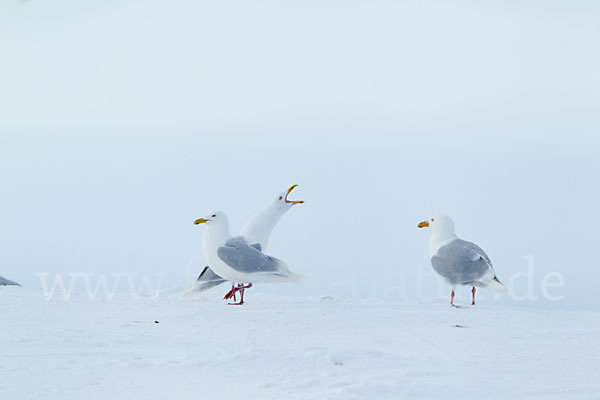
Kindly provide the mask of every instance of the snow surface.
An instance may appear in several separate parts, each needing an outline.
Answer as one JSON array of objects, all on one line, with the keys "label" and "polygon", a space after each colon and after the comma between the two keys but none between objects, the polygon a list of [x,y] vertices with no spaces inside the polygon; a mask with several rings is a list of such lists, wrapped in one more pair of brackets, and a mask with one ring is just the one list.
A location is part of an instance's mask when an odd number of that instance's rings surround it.
[{"label": "snow surface", "polygon": [[422,304],[362,302],[330,298],[292,298],[248,292],[248,305],[241,307],[227,306],[220,298],[221,293],[214,290],[200,296],[182,299],[174,292],[152,297],[136,297],[119,293],[111,300],[104,299],[90,300],[85,294],[74,295],[68,302],[59,297],[46,302],[41,291],[18,287],[2,287],[0,291],[0,399],[205,399],[228,398],[259,399],[281,398],[289,399],[508,398],[600,399],[600,312],[584,312],[499,308],[484,304],[453,309],[446,304]]}]

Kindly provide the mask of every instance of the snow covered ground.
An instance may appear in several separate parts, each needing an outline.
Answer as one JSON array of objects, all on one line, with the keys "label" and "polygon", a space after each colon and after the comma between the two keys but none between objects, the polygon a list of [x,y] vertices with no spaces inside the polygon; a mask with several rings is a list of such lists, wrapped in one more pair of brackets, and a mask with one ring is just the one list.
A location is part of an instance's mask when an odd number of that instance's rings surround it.
[{"label": "snow covered ground", "polygon": [[509,398],[600,399],[600,313],[502,308],[481,304],[475,307],[451,308],[446,304],[375,303],[323,298],[290,298],[249,291],[247,305],[242,307],[225,306],[218,289],[199,296],[182,299],[175,293],[135,298],[121,293],[112,300],[100,299],[91,302],[86,295],[75,295],[67,302],[60,297],[46,302],[41,291],[19,287],[3,287],[0,291],[0,398],[5,399],[210,399],[223,398],[266,399],[276,398],[289,399]]}]

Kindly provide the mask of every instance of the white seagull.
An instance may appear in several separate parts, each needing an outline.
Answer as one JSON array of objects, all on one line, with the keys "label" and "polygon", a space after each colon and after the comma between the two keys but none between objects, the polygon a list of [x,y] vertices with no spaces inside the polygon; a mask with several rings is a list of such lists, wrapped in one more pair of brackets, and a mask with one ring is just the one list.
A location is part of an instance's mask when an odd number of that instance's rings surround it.
[{"label": "white seagull", "polygon": [[446,282],[452,286],[451,299],[451,305],[454,305],[455,287],[460,286],[472,286],[472,305],[475,305],[475,297],[476,287],[483,287],[495,290],[505,290],[504,286],[496,276],[490,259],[481,248],[473,243],[461,239],[456,236],[453,220],[446,216],[439,216],[419,223],[418,228],[431,227],[431,233],[429,244],[431,263],[435,272]]},{"label": "white seagull", "polygon": [[[281,217],[295,205],[304,203],[304,201],[288,199],[289,194],[299,185],[295,184],[284,192],[280,193],[264,208],[258,213],[247,221],[242,228],[237,237],[261,251],[266,251],[268,244],[269,238],[275,226]],[[227,281],[217,274],[207,265],[202,271],[194,283],[184,290],[183,294],[185,295],[197,292],[202,292]],[[233,297],[235,298],[236,287],[232,284]]]},{"label": "white seagull", "polygon": [[228,220],[224,213],[217,211],[205,217],[197,219],[195,225],[206,224],[202,239],[202,247],[204,256],[215,273],[228,281],[237,282],[238,286],[225,295],[225,299],[232,298],[236,291],[240,291],[241,299],[239,303],[229,303],[233,305],[241,305],[245,303],[243,298],[245,289],[252,287],[252,283],[295,282],[300,281],[300,276],[292,273],[283,261],[267,255],[262,252],[256,247],[239,238],[230,237]]}]

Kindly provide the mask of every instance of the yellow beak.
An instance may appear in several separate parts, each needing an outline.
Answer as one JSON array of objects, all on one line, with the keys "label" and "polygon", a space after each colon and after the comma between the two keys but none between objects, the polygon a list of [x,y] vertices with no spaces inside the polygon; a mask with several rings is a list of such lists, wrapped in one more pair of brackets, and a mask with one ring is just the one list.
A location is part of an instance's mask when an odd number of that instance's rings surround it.
[{"label": "yellow beak", "polygon": [[429,226],[429,222],[427,221],[423,221],[418,224],[418,228],[430,227]]},{"label": "yellow beak", "polygon": [[292,186],[288,189],[285,199],[285,200],[287,203],[296,204],[301,204],[305,202],[303,201],[296,201],[288,200],[287,197],[291,192],[291,191],[299,185],[296,184]]},{"label": "yellow beak", "polygon": [[210,220],[208,220],[203,218],[200,218],[194,221],[195,226],[196,225],[198,225],[206,222]]}]

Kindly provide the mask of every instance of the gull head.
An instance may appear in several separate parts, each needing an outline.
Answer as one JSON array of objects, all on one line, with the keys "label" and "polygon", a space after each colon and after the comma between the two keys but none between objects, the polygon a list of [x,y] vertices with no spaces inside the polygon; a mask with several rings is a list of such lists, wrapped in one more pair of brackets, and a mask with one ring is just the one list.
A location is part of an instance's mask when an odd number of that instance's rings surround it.
[{"label": "gull head", "polygon": [[421,222],[418,224],[418,228],[431,227],[433,235],[450,236],[455,234],[455,229],[454,224],[451,218],[447,216],[443,215],[441,216],[437,216]]},{"label": "gull head", "polygon": [[215,211],[204,217],[195,220],[194,225],[205,224],[208,226],[217,226],[228,225],[228,220],[224,213],[219,211]]},{"label": "gull head", "polygon": [[287,210],[297,204],[301,204],[305,202],[301,200],[290,200],[288,197],[292,190],[298,186],[296,183],[295,185],[291,186],[288,190],[277,195],[273,201],[274,206],[278,209],[283,210]]}]

